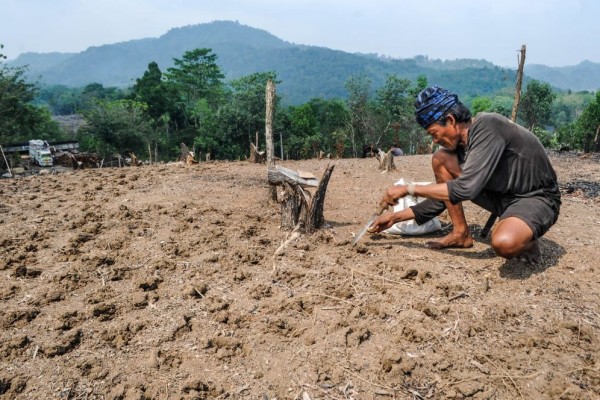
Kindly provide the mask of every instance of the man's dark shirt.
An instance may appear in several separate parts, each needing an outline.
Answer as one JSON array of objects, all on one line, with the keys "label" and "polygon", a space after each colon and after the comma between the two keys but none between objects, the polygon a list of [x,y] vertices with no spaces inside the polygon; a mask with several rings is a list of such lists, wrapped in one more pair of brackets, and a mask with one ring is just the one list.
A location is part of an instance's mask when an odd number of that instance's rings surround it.
[{"label": "man's dark shirt", "polygon": [[[544,148],[534,134],[525,128],[496,113],[479,113],[469,129],[467,143],[464,148],[459,147],[456,151],[462,170],[461,174],[457,179],[447,182],[450,201],[454,204],[466,200],[473,200],[484,191],[502,196],[519,197],[529,197],[542,194],[560,202],[560,195],[557,182],[557,177]],[[443,202],[428,199],[412,207],[415,214],[415,221],[420,224],[441,213],[445,208]]]}]

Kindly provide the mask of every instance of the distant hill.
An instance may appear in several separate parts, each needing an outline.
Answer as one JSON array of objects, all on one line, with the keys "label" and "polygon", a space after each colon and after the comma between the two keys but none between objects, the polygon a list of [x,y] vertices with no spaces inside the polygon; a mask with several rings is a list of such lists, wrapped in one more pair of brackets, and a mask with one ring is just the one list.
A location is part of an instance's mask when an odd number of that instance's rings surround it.
[{"label": "distant hill", "polygon": [[555,87],[563,89],[570,89],[574,91],[596,91],[600,89],[600,64],[587,61],[583,61],[577,65],[564,67],[550,67],[538,64],[526,65],[525,72],[528,76],[538,80],[547,82]]},{"label": "distant hill", "polygon": [[[106,86],[128,87],[144,74],[149,62],[156,61],[163,72],[173,65],[173,58],[181,58],[185,51],[201,48],[210,48],[218,57],[218,62],[228,80],[258,72],[275,71],[282,82],[276,89],[286,103],[297,104],[315,97],[329,98],[346,96],[344,82],[352,75],[367,75],[376,88],[384,82],[387,75],[395,74],[402,78],[414,80],[420,75],[425,75],[430,83],[446,87],[462,95],[485,95],[506,87],[514,87],[515,71],[498,67],[484,60],[455,60],[451,61],[431,60],[424,56],[419,56],[412,59],[394,59],[371,54],[354,54],[315,46],[297,45],[284,41],[265,31],[229,21],[219,21],[171,29],[159,38],[149,38],[93,47],[79,53],[24,53],[8,65],[28,65],[30,80],[47,84],[59,84],[74,87],[81,87],[91,83],[100,83]],[[600,72],[600,65],[591,63],[590,68]],[[557,87],[563,87],[551,81],[546,80]]]}]

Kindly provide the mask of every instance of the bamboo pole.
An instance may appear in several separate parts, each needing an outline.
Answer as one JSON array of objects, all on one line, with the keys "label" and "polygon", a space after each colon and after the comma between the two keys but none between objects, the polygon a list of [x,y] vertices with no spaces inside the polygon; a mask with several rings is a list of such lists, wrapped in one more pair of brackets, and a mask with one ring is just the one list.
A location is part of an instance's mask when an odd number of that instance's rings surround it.
[{"label": "bamboo pole", "polygon": [[522,81],[526,52],[526,45],[522,45],[520,52],[520,57],[518,56],[519,61],[519,65],[517,75],[516,87],[515,92],[515,97],[512,110],[511,119],[514,122],[516,122],[517,115],[521,94]]},{"label": "bamboo pole", "polygon": [[[269,79],[266,86],[266,95],[265,99],[266,103],[265,129],[266,143],[267,168],[271,169],[275,167],[273,137],[273,112],[275,93],[275,86],[272,80]],[[268,198],[270,200],[277,201],[277,191],[275,186],[271,185],[270,184]]]}]

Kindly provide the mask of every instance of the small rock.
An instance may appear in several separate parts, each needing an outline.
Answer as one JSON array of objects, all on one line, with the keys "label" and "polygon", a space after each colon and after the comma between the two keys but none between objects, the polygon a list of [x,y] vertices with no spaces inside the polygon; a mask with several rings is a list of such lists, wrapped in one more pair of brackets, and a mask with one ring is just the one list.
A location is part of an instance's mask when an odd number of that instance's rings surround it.
[{"label": "small rock", "polygon": [[456,385],[456,389],[464,396],[467,397],[471,397],[475,395],[476,393],[481,392],[484,390],[482,384],[472,381],[466,381],[468,382],[463,382]]},{"label": "small rock", "polygon": [[400,277],[403,279],[415,279],[418,275],[418,270],[414,269],[411,268],[411,269],[406,270],[402,276]]}]

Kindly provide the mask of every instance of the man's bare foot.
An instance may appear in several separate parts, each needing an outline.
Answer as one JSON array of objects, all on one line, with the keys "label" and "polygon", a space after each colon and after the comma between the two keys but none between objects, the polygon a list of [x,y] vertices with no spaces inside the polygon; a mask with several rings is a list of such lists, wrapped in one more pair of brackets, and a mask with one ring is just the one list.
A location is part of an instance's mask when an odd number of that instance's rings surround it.
[{"label": "man's bare foot", "polygon": [[538,240],[533,240],[529,248],[516,257],[519,261],[526,262],[531,265],[539,263],[542,255],[542,251],[540,246]]},{"label": "man's bare foot", "polygon": [[470,232],[463,233],[452,232],[437,241],[431,241],[426,243],[426,246],[431,249],[435,249],[437,250],[447,248],[469,248],[473,246],[473,239]]}]

